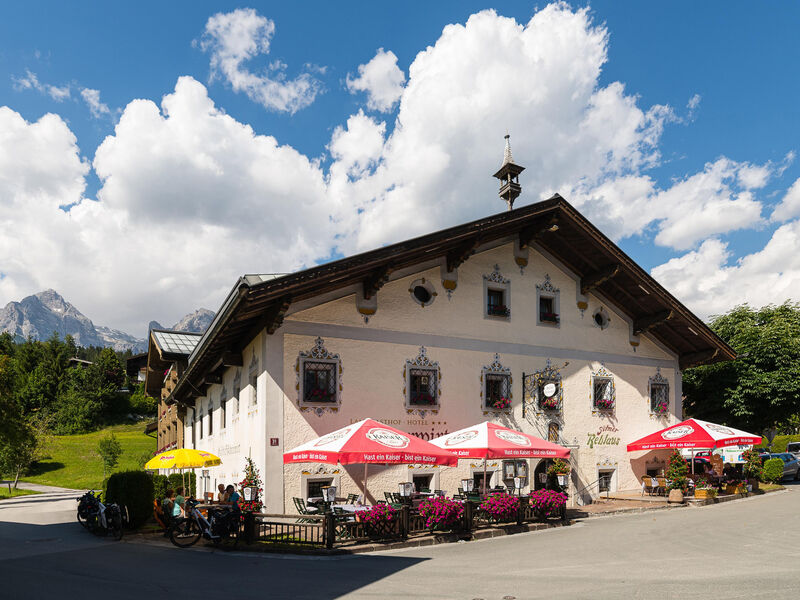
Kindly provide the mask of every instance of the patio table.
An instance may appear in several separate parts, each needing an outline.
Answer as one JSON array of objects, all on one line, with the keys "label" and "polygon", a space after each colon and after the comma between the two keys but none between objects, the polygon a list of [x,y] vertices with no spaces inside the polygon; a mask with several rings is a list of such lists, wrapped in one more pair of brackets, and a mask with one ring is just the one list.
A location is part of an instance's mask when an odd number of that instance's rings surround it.
[{"label": "patio table", "polygon": [[344,511],[353,513],[358,512],[365,511],[369,510],[370,507],[362,505],[348,504],[344,504],[342,505],[338,505],[338,508],[340,508]]}]

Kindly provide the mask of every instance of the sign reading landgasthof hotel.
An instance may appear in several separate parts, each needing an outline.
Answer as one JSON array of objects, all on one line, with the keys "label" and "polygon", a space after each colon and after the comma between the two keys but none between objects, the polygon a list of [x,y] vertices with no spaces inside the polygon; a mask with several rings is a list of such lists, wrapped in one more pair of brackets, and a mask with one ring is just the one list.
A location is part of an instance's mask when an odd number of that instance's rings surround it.
[{"label": "sign reading landgasthof hotel", "polygon": [[618,429],[610,424],[599,428],[596,433],[588,433],[587,445],[591,448],[602,445],[619,445],[620,441],[619,437],[612,435],[618,433]]}]

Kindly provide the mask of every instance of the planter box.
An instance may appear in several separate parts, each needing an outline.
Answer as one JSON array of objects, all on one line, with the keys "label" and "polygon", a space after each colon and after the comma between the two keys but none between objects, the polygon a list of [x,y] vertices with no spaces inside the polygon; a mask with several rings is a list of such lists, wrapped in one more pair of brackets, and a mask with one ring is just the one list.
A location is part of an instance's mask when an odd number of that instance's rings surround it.
[{"label": "planter box", "polygon": [[725,491],[726,494],[736,495],[737,494],[745,494],[747,491],[747,487],[744,483],[739,485],[727,485]]},{"label": "planter box", "polygon": [[717,489],[695,489],[695,499],[712,499],[716,497],[717,493]]}]

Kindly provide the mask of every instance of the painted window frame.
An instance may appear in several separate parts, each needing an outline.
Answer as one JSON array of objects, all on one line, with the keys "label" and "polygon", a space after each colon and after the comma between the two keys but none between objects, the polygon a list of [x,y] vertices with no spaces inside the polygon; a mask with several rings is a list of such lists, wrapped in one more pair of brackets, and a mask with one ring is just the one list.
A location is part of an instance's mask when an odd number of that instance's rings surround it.
[{"label": "painted window frame", "polygon": [[[561,321],[560,300],[560,290],[553,285],[549,274],[545,274],[544,282],[536,285],[536,303],[535,308],[537,325],[556,328],[560,328]],[[552,301],[552,313],[546,313],[554,315],[554,320],[542,320],[543,313],[541,309],[542,299],[548,299]]]},{"label": "painted window frame", "polygon": [[[511,281],[503,276],[500,271],[499,265],[495,264],[492,273],[483,275],[483,312],[484,318],[498,320],[509,321],[511,317]],[[504,312],[490,313],[490,306],[496,306],[489,303],[489,296],[490,292],[498,292],[502,294],[502,298],[503,304],[497,306],[506,310]]]}]

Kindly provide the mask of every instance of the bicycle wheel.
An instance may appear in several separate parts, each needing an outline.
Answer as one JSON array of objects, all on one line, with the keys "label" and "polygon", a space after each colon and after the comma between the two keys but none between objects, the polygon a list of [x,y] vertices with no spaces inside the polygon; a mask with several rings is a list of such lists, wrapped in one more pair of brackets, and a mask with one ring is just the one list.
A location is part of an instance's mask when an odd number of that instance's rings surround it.
[{"label": "bicycle wheel", "polygon": [[122,538],[123,534],[122,518],[121,518],[120,512],[116,511],[108,516],[107,531],[113,538],[113,539],[118,541]]},{"label": "bicycle wheel", "polygon": [[86,516],[79,510],[77,514],[77,519],[78,521],[83,527],[88,529],[89,526],[88,523]]},{"label": "bicycle wheel", "polygon": [[177,522],[171,527],[169,536],[172,543],[178,547],[188,547],[196,543],[199,539],[202,533],[199,525],[195,519],[182,519]]}]

